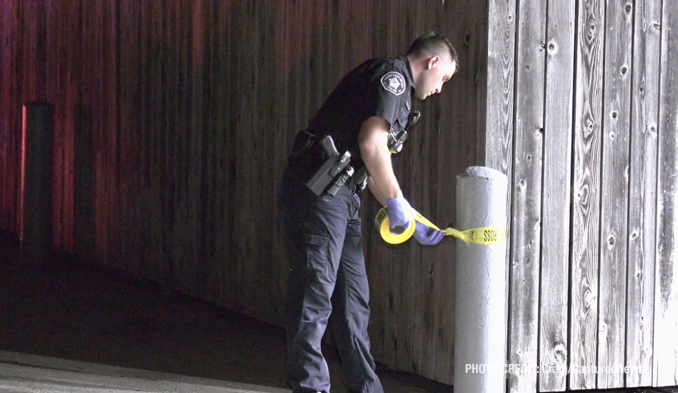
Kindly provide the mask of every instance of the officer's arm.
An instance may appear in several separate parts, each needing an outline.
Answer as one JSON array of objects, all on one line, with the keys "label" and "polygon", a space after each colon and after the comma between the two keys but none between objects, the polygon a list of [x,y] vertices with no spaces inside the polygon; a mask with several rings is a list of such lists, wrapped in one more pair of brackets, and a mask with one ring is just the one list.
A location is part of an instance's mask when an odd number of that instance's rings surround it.
[{"label": "officer's arm", "polygon": [[387,145],[388,139],[389,123],[381,117],[374,116],[367,119],[362,125],[358,137],[358,141],[362,158],[371,177],[371,181],[368,181],[368,186],[377,199],[384,205],[386,199],[391,199],[396,197],[400,188],[394,173],[391,161],[391,155]]},{"label": "officer's arm", "polygon": [[368,177],[367,182],[367,186],[382,206],[386,206],[386,200],[377,187],[372,177]]}]

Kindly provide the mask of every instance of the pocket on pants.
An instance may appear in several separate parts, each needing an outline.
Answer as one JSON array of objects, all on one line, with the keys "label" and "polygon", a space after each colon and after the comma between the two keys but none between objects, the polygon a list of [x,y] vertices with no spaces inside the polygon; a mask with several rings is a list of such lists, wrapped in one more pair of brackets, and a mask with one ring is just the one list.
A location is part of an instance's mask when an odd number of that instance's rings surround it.
[{"label": "pocket on pants", "polygon": [[329,236],[325,235],[307,234],[301,234],[300,242],[298,245],[300,249],[298,265],[292,268],[295,270],[303,269],[307,273],[327,277],[329,261]]}]

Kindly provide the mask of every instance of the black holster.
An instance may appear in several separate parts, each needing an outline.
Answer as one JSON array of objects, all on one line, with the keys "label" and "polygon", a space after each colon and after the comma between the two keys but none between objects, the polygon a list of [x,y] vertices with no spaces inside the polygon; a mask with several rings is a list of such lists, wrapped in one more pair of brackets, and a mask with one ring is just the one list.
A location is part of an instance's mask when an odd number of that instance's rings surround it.
[{"label": "black holster", "polygon": [[356,182],[354,175],[356,171],[350,164],[351,153],[347,150],[341,155],[337,150],[331,135],[326,135],[319,139],[313,134],[305,130],[298,131],[291,154],[288,158],[288,162],[296,169],[301,171],[307,187],[317,196],[328,195],[335,196],[342,187],[347,184],[351,189],[361,191],[366,183],[366,171],[357,171],[361,174],[360,181]]}]

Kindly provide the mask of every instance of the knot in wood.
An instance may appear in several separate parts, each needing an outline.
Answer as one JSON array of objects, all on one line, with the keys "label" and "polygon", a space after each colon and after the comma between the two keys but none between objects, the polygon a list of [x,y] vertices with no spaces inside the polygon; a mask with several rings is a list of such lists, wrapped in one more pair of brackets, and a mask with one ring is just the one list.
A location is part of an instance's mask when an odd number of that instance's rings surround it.
[{"label": "knot in wood", "polygon": [[596,29],[596,25],[595,21],[591,21],[589,25],[589,28],[587,32],[588,37],[591,38],[595,35]]}]

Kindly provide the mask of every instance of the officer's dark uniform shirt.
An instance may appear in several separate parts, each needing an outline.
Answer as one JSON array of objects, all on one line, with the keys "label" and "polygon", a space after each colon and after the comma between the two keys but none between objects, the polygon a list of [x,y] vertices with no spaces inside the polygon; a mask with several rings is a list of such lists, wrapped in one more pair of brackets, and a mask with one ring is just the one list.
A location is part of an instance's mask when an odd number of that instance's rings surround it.
[{"label": "officer's dark uniform shirt", "polygon": [[411,67],[407,56],[402,56],[395,58],[378,58],[368,60],[352,70],[342,79],[309,124],[308,130],[319,138],[325,135],[331,135],[340,154],[347,150],[351,152],[351,163],[356,169],[363,166],[358,143],[358,135],[363,122],[373,116],[381,117],[388,121],[392,130],[399,130],[407,126],[408,116],[411,110],[411,98],[414,93],[414,86]]}]

